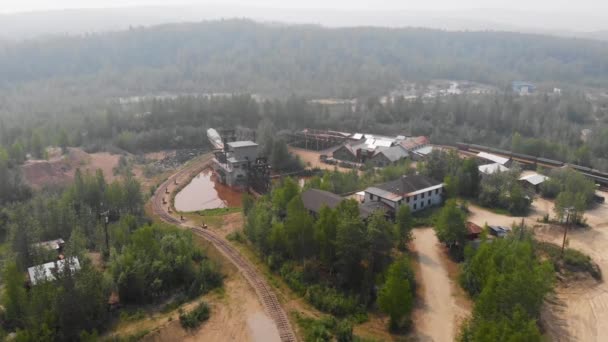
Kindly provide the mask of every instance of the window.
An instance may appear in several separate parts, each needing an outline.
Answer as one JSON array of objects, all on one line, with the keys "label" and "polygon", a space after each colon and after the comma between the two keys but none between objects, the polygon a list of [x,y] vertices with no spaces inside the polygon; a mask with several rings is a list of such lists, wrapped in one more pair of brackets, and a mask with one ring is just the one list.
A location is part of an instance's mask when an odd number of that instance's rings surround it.
[{"label": "window", "polygon": [[425,193],[422,193],[421,196],[422,200],[425,196]]},{"label": "window", "polygon": [[417,209],[417,205],[415,202],[413,208],[415,210]]},{"label": "window", "polygon": [[370,194],[370,200],[374,200],[374,195],[372,194]]},{"label": "window", "polygon": [[436,189],[435,192],[435,194],[438,194],[439,193],[439,189]]},{"label": "window", "polygon": [[416,201],[417,199],[417,195],[414,195],[413,200]]},{"label": "window", "polygon": [[429,192],[428,190],[428,195],[431,196],[432,194],[432,190],[430,190]]},{"label": "window", "polygon": [[424,207],[424,202],[425,201],[421,202],[421,204],[420,208],[423,209]]},{"label": "window", "polygon": [[410,196],[406,197],[406,202],[409,203],[410,201],[410,197],[408,197]]},{"label": "window", "polygon": [[428,201],[428,205],[431,205],[431,200],[429,199]]}]

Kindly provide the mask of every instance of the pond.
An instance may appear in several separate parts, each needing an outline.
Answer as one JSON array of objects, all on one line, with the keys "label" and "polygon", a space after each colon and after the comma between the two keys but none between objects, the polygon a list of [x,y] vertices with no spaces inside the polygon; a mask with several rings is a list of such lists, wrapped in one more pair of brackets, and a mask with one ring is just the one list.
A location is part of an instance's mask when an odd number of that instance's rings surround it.
[{"label": "pond", "polygon": [[242,193],[227,186],[217,181],[216,177],[210,169],[206,169],[192,179],[192,181],[179,192],[175,198],[175,210],[183,212],[190,212],[210,209],[230,207],[239,207],[241,204]]}]

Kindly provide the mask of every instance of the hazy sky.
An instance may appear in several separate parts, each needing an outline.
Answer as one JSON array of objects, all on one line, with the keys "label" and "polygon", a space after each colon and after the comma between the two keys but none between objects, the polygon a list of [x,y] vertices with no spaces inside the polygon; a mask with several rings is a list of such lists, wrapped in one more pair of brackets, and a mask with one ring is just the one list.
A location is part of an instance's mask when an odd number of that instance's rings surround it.
[{"label": "hazy sky", "polygon": [[251,0],[247,1],[241,0],[227,0],[223,1],[215,0],[0,0],[0,13],[7,13],[29,11],[74,8],[88,8],[125,7],[147,5],[165,5],[194,4],[207,5],[211,4],[220,5],[228,5],[232,4],[281,8],[326,9],[350,9],[354,10],[375,9],[384,10],[388,9],[415,10],[444,10],[489,8],[496,9],[557,11],[568,11],[575,10],[585,12],[592,12],[600,10],[608,10],[608,0],[602,0],[469,0],[337,0]]}]

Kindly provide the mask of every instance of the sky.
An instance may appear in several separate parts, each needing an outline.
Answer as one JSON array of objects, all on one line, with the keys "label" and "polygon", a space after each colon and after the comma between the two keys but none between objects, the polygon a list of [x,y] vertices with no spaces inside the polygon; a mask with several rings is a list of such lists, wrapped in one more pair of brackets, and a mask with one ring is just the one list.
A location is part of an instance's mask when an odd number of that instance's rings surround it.
[{"label": "sky", "polygon": [[608,1],[604,0],[471,0],[368,0],[299,0],[295,1],[287,0],[226,0],[222,1],[216,0],[0,0],[0,13],[14,13],[18,12],[83,8],[131,7],[139,6],[176,5],[237,5],[295,9],[328,9],[351,10],[462,10],[479,9],[502,9],[532,11],[554,11],[565,12],[570,11],[587,12],[591,13],[600,10],[608,10]]}]

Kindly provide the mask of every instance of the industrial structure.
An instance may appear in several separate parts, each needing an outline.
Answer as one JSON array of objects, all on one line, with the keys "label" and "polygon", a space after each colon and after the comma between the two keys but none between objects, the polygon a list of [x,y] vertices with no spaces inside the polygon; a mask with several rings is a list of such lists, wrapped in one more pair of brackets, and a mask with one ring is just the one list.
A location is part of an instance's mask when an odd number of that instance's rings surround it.
[{"label": "industrial structure", "polygon": [[411,176],[403,176],[396,180],[370,187],[365,190],[364,204],[376,202],[386,206],[387,210],[394,212],[400,205],[408,205],[413,213],[429,207],[441,204],[443,200],[444,184],[422,175],[415,175]]},{"label": "industrial structure", "polygon": [[229,186],[239,188],[252,190],[258,193],[263,194],[270,190],[270,167],[265,157],[259,156],[258,149],[258,144],[250,140],[240,141],[236,141],[235,130],[224,130],[219,133],[214,129],[208,129],[207,134],[210,142],[215,149],[214,151],[215,157],[212,163],[214,171],[220,182]]}]

